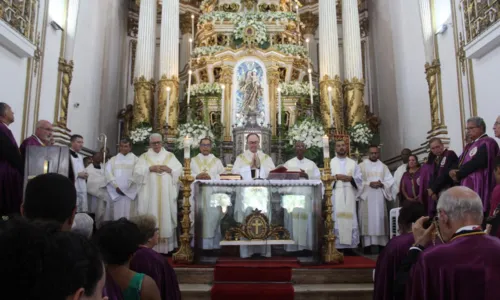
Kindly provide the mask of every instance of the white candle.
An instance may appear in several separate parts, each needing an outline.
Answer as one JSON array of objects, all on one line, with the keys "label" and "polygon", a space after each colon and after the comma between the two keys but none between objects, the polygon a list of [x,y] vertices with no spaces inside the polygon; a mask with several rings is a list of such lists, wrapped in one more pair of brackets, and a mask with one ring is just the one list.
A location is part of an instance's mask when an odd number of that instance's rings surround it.
[{"label": "white candle", "polygon": [[192,51],[193,46],[192,48],[193,44],[193,39],[191,38],[189,38],[189,52],[191,56],[192,54],[193,49]]},{"label": "white candle", "polygon": [[307,50],[306,48],[307,51],[307,54],[309,54],[309,47],[310,39],[308,38],[306,38],[306,42],[307,48],[306,46]]},{"label": "white candle", "polygon": [[281,88],[278,87],[277,92],[278,90],[278,125],[281,126],[282,119],[281,102]]},{"label": "white candle", "polygon": [[194,24],[195,18],[194,14],[191,15],[192,23],[192,36],[194,40],[194,32],[195,34],[194,27],[195,29]]},{"label": "white candle", "polygon": [[221,92],[221,125],[225,124],[224,123],[224,98],[225,90],[225,86],[223,83],[221,86],[222,91]]},{"label": "white candle", "polygon": [[191,138],[188,136],[186,136],[184,140],[184,157],[185,159],[189,159],[190,157],[190,151],[192,142],[192,138]]},{"label": "white candle", "polygon": [[324,158],[329,158],[329,139],[328,135],[324,135],[322,139],[323,141],[323,152]]},{"label": "white candle", "polygon": [[166,110],[166,125],[168,129],[169,113],[170,97],[171,88],[169,87],[166,88],[167,93]]},{"label": "white candle", "polygon": [[332,92],[332,87],[329,86],[328,89],[328,95],[329,109],[330,117],[332,126],[330,127],[333,127],[334,122],[333,118],[333,114],[332,99],[331,90]]},{"label": "white candle", "polygon": [[294,7],[296,8],[297,18],[299,18],[299,6],[297,5]]},{"label": "white candle", "polygon": [[310,67],[308,70],[309,83],[310,95],[310,103],[312,107],[313,104],[313,93],[312,76],[312,70]]},{"label": "white candle", "polygon": [[188,73],[188,89],[187,102],[188,107],[190,103],[190,96],[191,82],[192,70],[189,70]]}]

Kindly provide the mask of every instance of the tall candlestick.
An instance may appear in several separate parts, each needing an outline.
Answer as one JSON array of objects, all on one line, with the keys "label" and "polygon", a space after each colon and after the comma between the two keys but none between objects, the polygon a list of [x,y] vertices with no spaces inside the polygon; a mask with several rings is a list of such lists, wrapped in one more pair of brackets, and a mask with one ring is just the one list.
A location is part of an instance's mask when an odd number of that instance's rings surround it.
[{"label": "tall candlestick", "polygon": [[278,124],[280,127],[282,123],[282,119],[281,98],[281,88],[278,87],[277,92],[278,90]]},{"label": "tall candlestick", "polygon": [[166,108],[166,125],[168,129],[169,113],[170,97],[171,88],[169,87],[166,88],[167,94]]},{"label": "tall candlestick", "polygon": [[190,157],[190,152],[192,141],[193,141],[191,137],[187,136],[186,136],[184,140],[184,157],[185,159],[189,159]]},{"label": "tall candlestick", "polygon": [[191,84],[192,70],[189,70],[188,73],[188,89],[187,102],[188,107],[190,103],[190,94]]},{"label": "tall candlestick", "polygon": [[224,100],[225,90],[225,86],[223,83],[221,86],[221,125],[225,124],[224,123]]},{"label": "tall candlestick", "polygon": [[194,28],[195,28],[194,24],[195,18],[194,14],[191,15],[192,25],[192,30],[191,35],[192,33],[192,37],[194,40],[194,35],[195,33]]},{"label": "tall candlestick", "polygon": [[328,89],[328,99],[329,105],[330,119],[332,123],[332,126],[330,127],[334,127],[333,124],[333,114],[332,99],[331,90],[332,92],[332,87],[329,86]]},{"label": "tall candlestick", "polygon": [[310,67],[308,70],[309,83],[310,97],[310,103],[312,107],[313,105],[313,93],[312,76],[312,70]]},{"label": "tall candlestick", "polygon": [[329,139],[328,135],[324,135],[322,139],[323,141],[323,152],[324,158],[329,158]]},{"label": "tall candlestick", "polygon": [[306,38],[306,43],[307,47],[306,48],[308,56],[309,54],[310,50],[309,52],[309,47],[310,39],[308,38]]}]

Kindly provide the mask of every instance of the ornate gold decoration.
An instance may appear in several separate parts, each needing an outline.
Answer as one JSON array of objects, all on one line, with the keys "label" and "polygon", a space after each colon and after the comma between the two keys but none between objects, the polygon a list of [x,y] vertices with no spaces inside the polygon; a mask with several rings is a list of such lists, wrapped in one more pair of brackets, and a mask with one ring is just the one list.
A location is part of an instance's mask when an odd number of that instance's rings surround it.
[{"label": "ornate gold decoration", "polygon": [[465,42],[463,38],[462,32],[460,32],[459,35],[459,47],[456,54],[459,60],[462,72],[462,76],[465,76],[466,74],[466,63],[467,59],[466,57],[466,53],[464,49],[465,45]]},{"label": "ornate gold decoration", "polygon": [[220,4],[215,7],[215,11],[232,12],[238,12],[240,9],[240,5],[236,3],[227,3],[225,4]]},{"label": "ornate gold decoration", "polygon": [[280,81],[280,76],[279,69],[276,65],[268,68],[267,72],[268,76],[269,92],[269,105],[270,121],[273,126],[271,128],[273,136],[276,136],[277,132],[277,126],[276,128],[277,120],[276,116],[277,108],[277,101],[276,97],[277,93],[277,89]]},{"label": "ornate gold decoration", "polygon": [[440,119],[439,111],[438,86],[438,80],[440,76],[440,63],[438,59],[435,59],[432,64],[426,63],[425,68],[426,77],[428,85],[428,90],[430,103],[431,119],[432,128],[431,131],[438,129],[443,125]]},{"label": "ornate gold decoration", "polygon": [[203,13],[208,13],[214,10],[217,3],[217,0],[211,0],[209,1],[208,1],[202,6],[201,7]]},{"label": "ornate gold decoration", "polygon": [[348,128],[353,126],[357,123],[364,122],[365,120],[364,95],[364,80],[355,77],[350,80],[345,79],[344,84],[344,104],[346,108],[346,120],[347,118],[346,127]]},{"label": "ornate gold decoration", "polygon": [[[323,125],[328,128],[332,128],[334,127],[338,130],[344,130],[344,119],[343,115],[344,107],[342,95],[342,84],[338,75],[337,75],[331,80],[329,76],[325,75],[323,79],[320,83],[320,108]],[[330,116],[330,111],[328,89],[330,87],[332,88],[331,93],[333,116]]]},{"label": "ornate gold decoration", "polygon": [[[159,132],[166,128],[166,116],[168,112],[168,116],[169,114],[168,135],[169,138],[177,136],[178,117],[179,107],[178,99],[179,87],[179,81],[177,77],[167,78],[166,75],[162,75],[160,80],[158,81],[157,88],[158,97],[157,116],[156,128]],[[170,88],[169,108],[166,107],[167,103],[167,87],[171,87]]]},{"label": "ornate gold decoration", "polygon": [[129,104],[125,108],[120,110],[118,114],[118,119],[123,121],[123,127],[122,136],[120,137],[129,136],[131,129],[132,131],[133,111],[133,105]]},{"label": "ornate gold decoration", "polygon": [[323,261],[326,263],[335,264],[342,263],[344,259],[343,254],[338,251],[335,247],[335,243],[336,237],[334,234],[334,221],[332,217],[333,213],[333,204],[331,198],[332,198],[333,190],[332,184],[336,180],[335,176],[331,176],[330,162],[330,158],[324,158],[324,167],[323,174],[321,178],[325,188],[324,197],[324,202],[325,204],[323,213],[325,219],[324,223],[325,225],[325,229],[324,242],[322,251],[323,257]]},{"label": "ornate gold decoration", "polygon": [[134,98],[134,109],[133,126],[143,123],[153,124],[153,118],[154,98],[155,84],[153,79],[147,80],[143,75],[141,77],[134,79],[134,89],[135,93]]},{"label": "ornate gold decoration", "polygon": [[194,254],[190,244],[191,237],[190,230],[192,223],[189,216],[191,206],[189,201],[191,194],[191,183],[194,182],[194,178],[191,174],[190,163],[190,159],[184,159],[184,175],[179,178],[182,183],[183,205],[182,213],[183,217],[181,222],[182,228],[182,235],[180,236],[181,244],[180,248],[177,252],[173,254],[173,261],[176,263],[184,263],[189,264],[193,263],[194,258]]},{"label": "ornate gold decoration", "polygon": [[311,34],[309,35],[315,35],[319,25],[319,16],[311,12],[307,12],[302,14],[301,13],[300,19],[301,21],[305,26],[303,33],[305,35]]},{"label": "ornate gold decoration", "polygon": [[135,39],[131,39],[130,42],[131,69],[130,74],[130,82],[132,85],[134,81],[135,65],[136,56],[137,48],[137,40]]},{"label": "ornate gold decoration", "polygon": [[365,107],[366,121],[370,129],[373,133],[377,133],[379,132],[379,128],[381,124],[381,121],[378,116],[376,116],[372,111],[371,113],[370,107],[369,105],[365,105]]},{"label": "ornate gold decoration", "polygon": [[67,121],[68,107],[70,91],[70,87],[72,80],[72,74],[74,67],[73,61],[67,62],[62,56],[59,60],[59,71],[62,75],[61,80],[62,85],[61,88],[61,101],[59,113],[59,119],[57,125],[62,128],[67,129]]},{"label": "ornate gold decoration", "polygon": [[128,36],[137,38],[138,33],[138,20],[137,16],[129,15],[128,17],[127,28]]},{"label": "ornate gold decoration", "polygon": [[263,3],[258,5],[258,10],[261,12],[276,12],[280,10],[280,9],[279,5],[273,4],[269,4]]},{"label": "ornate gold decoration", "polygon": [[192,29],[191,24],[191,14],[187,12],[180,15],[180,27],[181,33],[182,35],[189,34],[190,34]]},{"label": "ornate gold decoration", "polygon": [[254,209],[251,214],[246,217],[244,223],[236,227],[232,227],[226,231],[224,239],[228,241],[237,241],[242,239],[240,238],[244,238],[248,240],[266,240],[270,238],[277,240],[290,240],[290,235],[288,230],[281,226],[277,226],[271,225],[269,223],[268,217],[260,211],[262,210]]},{"label": "ornate gold decoration", "polygon": [[200,82],[208,82],[208,74],[207,69],[203,69],[199,71],[199,74]]},{"label": "ornate gold decoration", "polygon": [[35,40],[34,31],[39,10],[39,2],[36,0],[2,0],[0,3],[0,19],[4,20],[8,24],[21,34],[33,44]]},{"label": "ornate gold decoration", "polygon": [[369,28],[369,21],[368,16],[364,16],[363,18],[360,18],[360,30],[361,38],[363,38],[367,37]]},{"label": "ornate gold decoration", "polygon": [[[224,65],[221,69],[220,78],[220,82],[225,85],[225,90],[224,88],[225,93],[224,98],[225,103],[224,120],[232,120],[232,105],[231,96],[232,86],[233,68],[232,66]],[[227,125],[224,128],[224,141],[230,142],[232,139],[232,130],[231,126]]]},{"label": "ornate gold decoration", "polygon": [[35,44],[36,48],[34,54],[33,61],[34,59],[34,71],[33,71],[36,76],[38,69],[41,57],[43,56],[43,52],[40,46],[41,42],[41,37],[39,32],[37,35]]},{"label": "ornate gold decoration", "polygon": [[298,81],[300,76],[300,71],[299,69],[295,69],[295,67],[292,71],[291,78],[292,81]]},{"label": "ornate gold decoration", "polygon": [[500,14],[500,1],[496,0],[485,1],[483,0],[461,0],[460,9],[462,12],[462,16],[465,27],[465,34],[466,44],[468,44],[498,21]]},{"label": "ornate gold decoration", "polygon": [[242,5],[247,9],[250,10],[253,8],[254,8],[255,3],[256,5],[256,0],[241,0]]}]

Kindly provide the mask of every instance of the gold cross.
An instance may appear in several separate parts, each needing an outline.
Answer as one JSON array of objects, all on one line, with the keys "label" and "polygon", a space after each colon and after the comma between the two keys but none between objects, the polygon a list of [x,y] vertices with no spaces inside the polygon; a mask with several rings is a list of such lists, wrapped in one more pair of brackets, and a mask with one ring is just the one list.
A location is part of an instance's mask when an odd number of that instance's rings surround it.
[{"label": "gold cross", "polygon": [[259,228],[264,225],[263,223],[256,219],[251,225],[253,227],[254,227],[256,235],[257,234],[259,234]]}]

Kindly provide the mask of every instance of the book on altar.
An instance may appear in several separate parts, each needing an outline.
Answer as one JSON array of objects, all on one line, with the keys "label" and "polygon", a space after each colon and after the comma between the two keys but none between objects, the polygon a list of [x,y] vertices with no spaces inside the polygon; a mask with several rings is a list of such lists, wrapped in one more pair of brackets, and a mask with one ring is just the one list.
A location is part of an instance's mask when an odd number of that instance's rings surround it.
[{"label": "book on altar", "polygon": [[288,169],[282,165],[280,166],[279,166],[273,170],[271,170],[269,174],[268,179],[273,180],[300,180],[301,170],[299,169],[292,168]]}]

